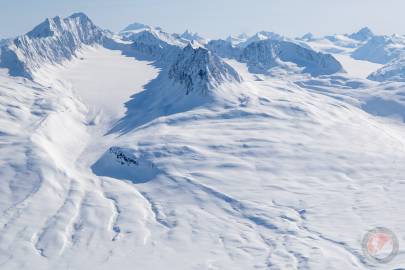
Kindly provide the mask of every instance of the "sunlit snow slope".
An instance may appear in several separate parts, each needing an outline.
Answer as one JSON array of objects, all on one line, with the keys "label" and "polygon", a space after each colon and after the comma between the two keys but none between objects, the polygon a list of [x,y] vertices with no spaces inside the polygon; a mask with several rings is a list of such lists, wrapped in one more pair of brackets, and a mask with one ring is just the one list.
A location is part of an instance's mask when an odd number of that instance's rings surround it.
[{"label": "sunlit snow slope", "polygon": [[[399,83],[380,84],[366,80],[356,68],[365,63],[351,60],[342,64],[347,72],[317,77],[301,74],[270,76],[249,73],[249,66],[236,60],[224,59],[203,48],[178,47],[167,63],[146,61],[147,57],[139,57],[139,42],[131,51],[109,50],[97,44],[82,45],[71,59],[54,65],[44,65],[33,73],[34,80],[8,76],[6,69],[0,69],[0,245],[0,269],[62,269],[149,269],[203,270],[264,269],[405,269],[404,231],[405,153],[405,106],[403,85]],[[387,265],[373,265],[362,253],[362,238],[367,231],[378,226],[387,227],[396,232],[400,242],[400,253]],[[142,43],[142,53],[156,53],[156,45]]]}]

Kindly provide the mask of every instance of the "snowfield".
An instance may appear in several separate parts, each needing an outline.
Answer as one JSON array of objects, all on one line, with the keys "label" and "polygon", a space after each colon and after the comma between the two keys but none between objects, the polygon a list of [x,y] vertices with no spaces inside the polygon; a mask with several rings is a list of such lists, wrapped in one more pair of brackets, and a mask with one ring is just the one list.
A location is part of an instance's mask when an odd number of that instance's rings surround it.
[{"label": "snowfield", "polygon": [[[101,42],[75,44],[73,53],[58,61],[38,55],[28,61],[39,58],[40,68],[29,69],[29,77],[9,76],[10,67],[0,68],[0,248],[0,269],[59,269],[174,269],[178,270],[275,269],[405,269],[404,193],[405,189],[405,85],[401,82],[376,82],[365,78],[383,66],[349,58],[350,49],[341,47],[341,40],[350,41],[348,36],[339,37],[340,54],[326,56],[303,47],[284,58],[285,65],[277,66],[278,73],[252,73],[251,64],[236,58],[224,60],[211,50],[189,46],[168,47],[169,53],[161,45],[164,40],[137,39],[132,43],[107,34],[99,39],[108,41],[108,46]],[[382,226],[391,229],[399,239],[399,253],[389,264],[376,264],[368,260],[362,250],[362,239],[368,230]],[[303,71],[281,72],[299,57],[306,57],[328,57],[336,73],[311,76]],[[135,23],[129,30],[144,33],[157,30]],[[308,42],[324,47],[324,39]],[[261,53],[274,56],[265,47]],[[351,40],[357,44],[368,40]]]}]

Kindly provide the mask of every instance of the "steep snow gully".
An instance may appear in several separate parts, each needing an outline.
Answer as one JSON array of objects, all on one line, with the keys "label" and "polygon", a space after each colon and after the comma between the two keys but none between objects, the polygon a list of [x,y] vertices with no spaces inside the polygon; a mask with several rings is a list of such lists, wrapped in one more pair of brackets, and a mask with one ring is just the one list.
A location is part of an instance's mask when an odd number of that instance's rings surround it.
[{"label": "steep snow gully", "polygon": [[[229,40],[210,43],[216,50],[203,47],[204,40],[195,34],[174,35],[142,24],[132,24],[120,36],[100,29],[85,15],[81,13],[65,18],[48,19],[26,35],[4,43],[0,73],[0,195],[0,269],[10,270],[25,269],[41,270],[48,269],[151,269],[201,270],[250,269],[405,269],[404,193],[405,129],[403,115],[405,88],[401,82],[378,82],[367,80],[364,68],[375,71],[376,66],[349,58],[350,48],[313,39],[307,42],[320,48],[339,47],[346,71],[333,56],[301,47],[299,42],[262,41],[281,36],[261,34],[241,42],[240,49]],[[380,266],[368,260],[362,251],[361,240],[366,231],[377,226],[388,227],[398,235],[400,251],[393,261]],[[362,45],[374,34],[364,29],[356,35],[339,37],[340,42]],[[395,110],[389,110],[385,104],[395,104]],[[217,56],[216,49],[229,58]]]}]

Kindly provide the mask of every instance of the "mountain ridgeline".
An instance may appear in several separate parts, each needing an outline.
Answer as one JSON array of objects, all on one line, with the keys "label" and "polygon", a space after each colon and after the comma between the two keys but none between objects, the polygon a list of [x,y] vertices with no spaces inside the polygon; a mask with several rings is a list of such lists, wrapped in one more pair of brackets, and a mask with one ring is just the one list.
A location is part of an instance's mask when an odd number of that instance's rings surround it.
[{"label": "mountain ridgeline", "polygon": [[84,13],[77,13],[65,18],[56,17],[46,20],[27,33],[7,42],[1,46],[0,65],[8,69],[11,76],[20,76],[32,79],[37,71],[47,65],[61,64],[65,61],[74,58],[79,50],[86,46],[104,46],[108,48],[122,50],[126,55],[133,56],[142,60],[152,60],[169,69],[170,78],[186,88],[186,93],[194,92],[199,86],[205,93],[208,86],[212,87],[228,80],[238,82],[242,79],[233,68],[224,62],[221,58],[232,58],[245,63],[253,70],[264,73],[281,62],[291,62],[303,68],[303,71],[315,75],[331,74],[342,70],[341,65],[330,55],[315,52],[307,46],[289,41],[281,36],[270,32],[261,32],[249,38],[241,40],[239,44],[234,44],[229,40],[217,40],[208,42],[197,34],[187,31],[181,35],[168,33],[159,28],[137,23],[130,25],[117,35],[97,27]]},{"label": "mountain ridgeline", "polygon": [[271,69],[275,67],[283,66],[283,63],[292,63],[302,68],[305,73],[309,73],[313,76],[324,75],[328,75],[343,71],[343,67],[332,55],[314,51],[314,50],[304,47],[294,42],[282,40],[279,37],[274,39],[270,38],[241,44],[235,46],[231,42],[223,40],[218,40],[210,41],[207,46],[210,50],[225,58],[232,58],[247,64],[251,72],[256,73],[262,73],[266,74]]},{"label": "mountain ridgeline", "polygon": [[227,64],[218,56],[204,48],[200,48],[194,49],[190,44],[184,48],[170,69],[169,74],[169,78],[186,88],[186,95],[197,91],[203,94],[206,94],[210,88],[214,88],[222,83],[226,81],[241,82],[242,80],[240,76],[231,66]]},{"label": "mountain ridgeline", "polygon": [[69,17],[63,19],[58,17],[47,19],[25,35],[20,36],[4,45],[3,44],[1,56],[1,66],[8,68],[11,75],[32,78],[34,72],[47,64],[59,64],[74,57],[79,49],[86,45],[102,44],[107,32],[94,25],[92,21],[83,13],[76,13]]}]

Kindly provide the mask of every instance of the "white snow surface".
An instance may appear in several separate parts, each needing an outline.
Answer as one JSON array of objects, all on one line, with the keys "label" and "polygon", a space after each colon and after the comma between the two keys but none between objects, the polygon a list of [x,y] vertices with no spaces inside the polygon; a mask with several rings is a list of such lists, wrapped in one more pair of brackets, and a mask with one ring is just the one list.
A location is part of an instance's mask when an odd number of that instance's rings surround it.
[{"label": "white snow surface", "polygon": [[353,52],[352,57],[359,60],[366,60],[375,63],[386,64],[404,55],[405,47],[405,36],[395,35],[390,36],[375,36],[362,46],[358,48]]},{"label": "white snow surface", "polygon": [[56,73],[54,76],[68,82],[66,87],[71,88],[83,102],[92,107],[88,108],[98,113],[101,113],[116,120],[124,116],[126,110],[124,104],[129,101],[131,96],[142,90],[144,85],[157,76],[158,70],[152,66],[151,62],[143,61],[137,61],[131,57],[125,57],[118,51],[109,50],[102,47],[88,47],[80,53],[79,57],[67,64],[62,68],[56,69]]},{"label": "white snow surface", "polygon": [[372,73],[383,67],[383,65],[370,62],[367,61],[357,60],[354,59],[348,55],[342,54],[334,54],[334,56],[342,65],[344,70],[354,77],[356,78],[360,78],[365,79]]},{"label": "white snow surface", "polygon": [[[115,50],[85,44],[80,46],[68,62],[40,64],[33,80],[9,76],[7,69],[0,69],[0,245],[0,268],[6,270],[29,269],[35,270],[58,269],[151,269],[201,270],[254,269],[405,269],[404,191],[405,133],[405,85],[400,82],[379,83],[364,79],[366,64],[352,60],[343,61],[348,72],[315,77],[305,74],[264,75],[250,73],[247,65],[234,59],[222,59],[201,48],[186,47],[166,66]],[[362,251],[362,238],[368,230],[378,226],[390,228],[398,236],[400,247],[398,256],[389,264],[377,265],[367,260]],[[180,81],[189,78],[211,84],[209,95],[195,91],[188,93]],[[204,70],[213,74],[204,78]]]}]

